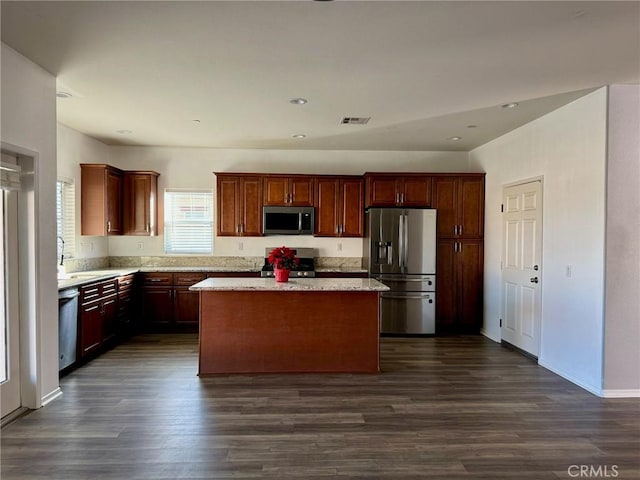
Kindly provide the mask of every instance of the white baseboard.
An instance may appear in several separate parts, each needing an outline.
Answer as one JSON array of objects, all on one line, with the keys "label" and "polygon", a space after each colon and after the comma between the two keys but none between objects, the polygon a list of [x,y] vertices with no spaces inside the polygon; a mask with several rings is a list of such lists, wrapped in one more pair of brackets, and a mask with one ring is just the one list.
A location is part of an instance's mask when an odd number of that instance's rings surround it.
[{"label": "white baseboard", "polygon": [[604,398],[636,398],[640,397],[640,389],[604,389],[602,392]]},{"label": "white baseboard", "polygon": [[481,329],[480,332],[482,335],[494,341],[495,342],[499,343],[501,342],[501,338],[497,338],[493,336],[488,334],[485,329]]},{"label": "white baseboard", "polygon": [[41,398],[41,405],[44,406],[56,399],[62,396],[63,392],[62,391],[59,387],[54,390],[48,394]]},{"label": "white baseboard", "polygon": [[589,385],[567,373],[550,365],[543,359],[538,358],[538,364],[541,366],[562,377],[578,386],[599,397],[604,397],[603,391],[600,387],[596,387]]}]

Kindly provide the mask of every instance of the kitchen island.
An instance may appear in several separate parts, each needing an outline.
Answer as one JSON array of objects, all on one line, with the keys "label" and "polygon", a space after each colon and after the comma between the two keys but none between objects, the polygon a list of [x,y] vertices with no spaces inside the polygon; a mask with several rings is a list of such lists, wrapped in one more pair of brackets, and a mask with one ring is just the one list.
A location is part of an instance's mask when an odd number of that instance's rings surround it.
[{"label": "kitchen island", "polygon": [[285,283],[278,283],[272,278],[209,278],[194,285],[189,290],[200,292],[199,374],[290,372],[331,372],[374,373],[379,371],[379,293],[389,288],[373,279],[330,278],[318,279],[292,279]]}]

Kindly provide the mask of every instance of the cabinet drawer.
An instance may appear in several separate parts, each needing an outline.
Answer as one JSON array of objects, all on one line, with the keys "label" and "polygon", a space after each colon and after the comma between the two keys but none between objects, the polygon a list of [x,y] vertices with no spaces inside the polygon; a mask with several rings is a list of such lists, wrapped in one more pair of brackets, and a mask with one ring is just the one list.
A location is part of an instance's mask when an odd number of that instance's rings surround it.
[{"label": "cabinet drawer", "polygon": [[190,286],[203,280],[207,277],[207,274],[203,272],[185,272],[183,273],[174,273],[174,285],[183,285]]},{"label": "cabinet drawer", "polygon": [[117,280],[113,279],[115,280],[108,281],[100,284],[100,295],[101,297],[105,297],[116,294],[118,289],[117,284]]},{"label": "cabinet drawer", "polygon": [[158,286],[167,285],[173,285],[173,273],[154,272],[152,273],[145,273],[143,277],[143,281],[144,285]]},{"label": "cabinet drawer", "polygon": [[130,289],[133,287],[135,276],[132,274],[123,276],[117,278],[118,286],[118,291],[120,292],[126,289]]},{"label": "cabinet drawer", "polygon": [[80,303],[85,304],[97,300],[101,297],[100,288],[100,284],[89,284],[91,285],[80,286]]}]

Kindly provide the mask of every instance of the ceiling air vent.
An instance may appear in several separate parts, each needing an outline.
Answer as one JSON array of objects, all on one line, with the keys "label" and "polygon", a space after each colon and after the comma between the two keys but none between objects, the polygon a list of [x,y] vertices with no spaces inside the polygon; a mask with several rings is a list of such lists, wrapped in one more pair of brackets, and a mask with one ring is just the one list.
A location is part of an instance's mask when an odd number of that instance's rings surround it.
[{"label": "ceiling air vent", "polygon": [[371,117],[343,117],[340,123],[342,124],[361,125],[367,124]]}]

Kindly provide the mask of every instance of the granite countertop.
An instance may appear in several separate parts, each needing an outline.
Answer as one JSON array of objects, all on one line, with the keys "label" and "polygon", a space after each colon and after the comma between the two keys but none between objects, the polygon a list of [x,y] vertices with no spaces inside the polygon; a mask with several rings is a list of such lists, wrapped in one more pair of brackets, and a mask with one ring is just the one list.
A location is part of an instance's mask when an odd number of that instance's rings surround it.
[{"label": "granite countertop", "polygon": [[70,273],[58,278],[58,290],[62,290],[68,288],[78,287],[85,284],[107,280],[124,275],[135,273],[140,270],[136,268],[120,268],[116,269],[104,269],[89,271],[83,271]]},{"label": "granite countertop", "polygon": [[141,267],[136,271],[145,272],[222,272],[260,272],[263,266],[201,266],[195,267],[191,266],[183,267],[160,267],[148,266],[146,267]]},{"label": "granite countertop", "polygon": [[326,278],[299,278],[291,279],[287,282],[277,282],[272,278],[209,278],[189,287],[190,291],[386,291],[390,288],[374,279]]}]

